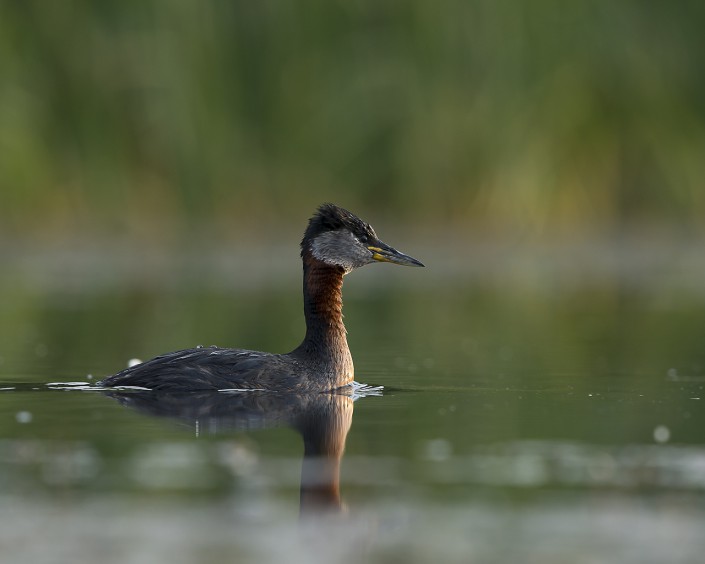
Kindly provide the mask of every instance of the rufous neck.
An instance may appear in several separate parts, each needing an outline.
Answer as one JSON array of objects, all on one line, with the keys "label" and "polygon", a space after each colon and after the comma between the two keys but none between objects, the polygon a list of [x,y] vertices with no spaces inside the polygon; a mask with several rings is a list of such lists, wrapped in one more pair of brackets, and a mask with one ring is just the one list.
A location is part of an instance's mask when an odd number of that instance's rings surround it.
[{"label": "rufous neck", "polygon": [[344,269],[339,266],[329,265],[313,257],[310,253],[306,252],[303,258],[303,267],[304,273],[303,280],[304,310],[307,328],[305,341],[327,347],[344,345],[347,350],[346,331],[343,323],[342,302],[342,292]]}]

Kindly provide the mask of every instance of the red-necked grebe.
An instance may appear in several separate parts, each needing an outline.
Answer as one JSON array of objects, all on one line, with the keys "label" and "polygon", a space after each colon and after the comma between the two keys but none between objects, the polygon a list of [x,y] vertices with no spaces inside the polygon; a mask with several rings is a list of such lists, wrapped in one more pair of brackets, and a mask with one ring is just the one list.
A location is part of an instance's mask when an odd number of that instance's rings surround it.
[{"label": "red-necked grebe", "polygon": [[342,292],[343,276],[356,268],[375,262],[385,262],[409,266],[425,266],[420,262],[396,250],[379,240],[371,226],[350,212],[332,204],[323,204],[310,220],[301,243],[301,255],[303,263],[303,287],[306,334],[302,343],[290,353],[280,354],[216,347],[200,347],[168,353],[126,369],[98,383],[102,387],[137,386],[154,390],[179,391],[230,389],[257,389],[298,392],[331,390],[351,384],[354,376],[353,363],[347,342],[342,312]]}]

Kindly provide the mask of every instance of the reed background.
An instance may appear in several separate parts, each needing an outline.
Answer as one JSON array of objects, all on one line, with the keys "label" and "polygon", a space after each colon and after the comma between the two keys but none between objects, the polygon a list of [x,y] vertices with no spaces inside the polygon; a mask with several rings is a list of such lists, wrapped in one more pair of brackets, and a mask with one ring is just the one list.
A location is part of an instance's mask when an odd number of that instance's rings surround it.
[{"label": "reed background", "polygon": [[425,232],[444,229],[554,237],[558,234],[672,229],[683,235],[702,234],[705,214],[705,34],[705,6],[699,2],[516,1],[294,2],[78,1],[0,3],[0,235],[6,240],[54,241],[69,238],[132,236],[142,241],[179,241],[199,233],[220,240],[265,237],[278,226],[296,233],[318,202],[334,201],[358,212]]}]

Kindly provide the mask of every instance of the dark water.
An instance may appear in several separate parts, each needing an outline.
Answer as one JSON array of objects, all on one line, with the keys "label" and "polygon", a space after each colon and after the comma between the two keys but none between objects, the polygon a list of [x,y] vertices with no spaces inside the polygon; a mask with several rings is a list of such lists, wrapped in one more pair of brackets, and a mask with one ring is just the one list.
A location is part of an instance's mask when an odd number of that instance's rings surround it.
[{"label": "dark water", "polygon": [[633,270],[607,269],[596,280],[549,269],[530,275],[498,271],[489,276],[432,275],[422,282],[385,271],[353,274],[346,283],[346,318],[358,381],[385,388],[381,395],[300,400],[230,396],[163,400],[127,394],[119,398],[60,384],[75,381],[90,383],[123,367],[129,360],[197,344],[215,344],[281,351],[294,347],[303,330],[297,277],[293,275],[277,284],[233,288],[194,279],[188,285],[126,282],[86,292],[86,284],[56,288],[20,283],[5,274],[0,337],[0,549],[6,562],[252,562],[297,561],[394,562],[698,562],[705,547],[705,305],[693,279],[625,275]]}]

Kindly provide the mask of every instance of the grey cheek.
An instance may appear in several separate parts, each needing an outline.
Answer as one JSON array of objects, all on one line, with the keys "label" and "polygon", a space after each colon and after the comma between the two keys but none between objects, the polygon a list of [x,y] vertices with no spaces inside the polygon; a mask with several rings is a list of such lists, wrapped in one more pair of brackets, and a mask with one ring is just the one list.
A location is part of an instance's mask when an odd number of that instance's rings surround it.
[{"label": "grey cheek", "polygon": [[326,263],[341,266],[349,270],[352,266],[349,259],[349,248],[352,242],[344,239],[344,235],[338,232],[329,232],[321,235],[314,239],[311,244],[311,250],[314,257]]},{"label": "grey cheek", "polygon": [[353,260],[354,262],[354,267],[360,267],[373,262],[372,253],[365,247],[360,244],[355,247]]},{"label": "grey cheek", "polygon": [[355,268],[368,264],[372,261],[372,253],[365,247],[349,232],[344,232],[338,231],[325,233],[315,238],[311,243],[311,251],[314,257],[326,263],[343,267],[348,272]]},{"label": "grey cheek", "polygon": [[315,238],[311,243],[311,252],[315,258],[324,262],[330,263],[334,252],[334,246],[333,241],[329,233],[325,233]]}]

